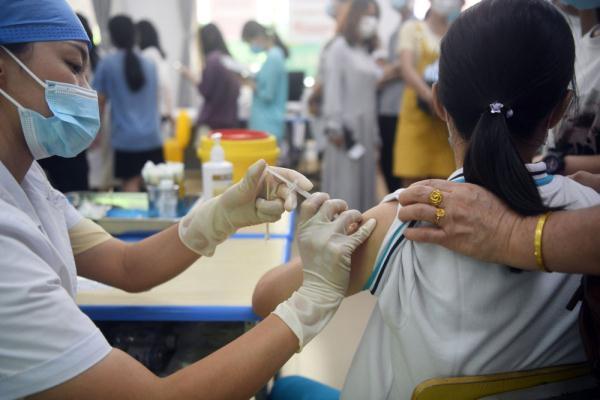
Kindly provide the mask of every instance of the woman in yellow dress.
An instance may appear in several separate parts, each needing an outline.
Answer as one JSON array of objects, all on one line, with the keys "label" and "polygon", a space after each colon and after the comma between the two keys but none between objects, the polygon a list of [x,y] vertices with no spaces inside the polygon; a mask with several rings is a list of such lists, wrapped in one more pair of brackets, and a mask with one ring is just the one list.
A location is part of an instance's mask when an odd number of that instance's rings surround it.
[{"label": "woman in yellow dress", "polygon": [[434,69],[440,54],[440,43],[452,20],[456,18],[464,4],[464,0],[432,0],[431,8],[424,21],[409,21],[404,25],[400,34],[399,48],[402,73],[407,86],[403,98],[394,150],[394,175],[400,177],[404,186],[426,178],[446,178],[455,168],[453,154],[448,142],[448,133],[445,125],[433,112],[433,99],[431,87],[425,80],[424,75],[428,69]]}]

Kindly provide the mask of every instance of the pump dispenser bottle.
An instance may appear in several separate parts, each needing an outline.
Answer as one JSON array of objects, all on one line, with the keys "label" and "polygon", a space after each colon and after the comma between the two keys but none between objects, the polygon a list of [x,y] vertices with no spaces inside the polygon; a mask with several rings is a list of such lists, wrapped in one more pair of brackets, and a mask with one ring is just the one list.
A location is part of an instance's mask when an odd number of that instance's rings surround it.
[{"label": "pump dispenser bottle", "polygon": [[202,199],[206,201],[224,192],[232,184],[233,170],[233,164],[225,160],[225,155],[223,147],[221,145],[222,133],[215,133],[211,136],[213,143],[209,161],[202,164],[203,192]]}]

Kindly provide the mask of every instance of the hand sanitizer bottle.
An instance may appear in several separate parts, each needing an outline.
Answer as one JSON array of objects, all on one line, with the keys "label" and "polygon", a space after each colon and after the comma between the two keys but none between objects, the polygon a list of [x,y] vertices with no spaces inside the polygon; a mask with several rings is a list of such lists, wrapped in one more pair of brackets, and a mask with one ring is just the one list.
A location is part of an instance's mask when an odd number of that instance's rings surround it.
[{"label": "hand sanitizer bottle", "polygon": [[232,184],[233,170],[233,164],[225,160],[225,155],[221,143],[222,133],[216,133],[211,136],[213,141],[213,145],[211,150],[210,161],[202,163],[203,192],[202,199],[206,201],[224,192]]}]

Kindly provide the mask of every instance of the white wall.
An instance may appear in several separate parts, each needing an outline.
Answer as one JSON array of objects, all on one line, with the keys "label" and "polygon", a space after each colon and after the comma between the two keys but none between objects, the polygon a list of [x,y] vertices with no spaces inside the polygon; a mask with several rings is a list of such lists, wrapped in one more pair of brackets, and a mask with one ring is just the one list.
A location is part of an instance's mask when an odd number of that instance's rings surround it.
[{"label": "white wall", "polygon": [[93,6],[91,0],[68,0],[68,2],[75,11],[85,16],[92,27],[97,25],[94,11]]}]

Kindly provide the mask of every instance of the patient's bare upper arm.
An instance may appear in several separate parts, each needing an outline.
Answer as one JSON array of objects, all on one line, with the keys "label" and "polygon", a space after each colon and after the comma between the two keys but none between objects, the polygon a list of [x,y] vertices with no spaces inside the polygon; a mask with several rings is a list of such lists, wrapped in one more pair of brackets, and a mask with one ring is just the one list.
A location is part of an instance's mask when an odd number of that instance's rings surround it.
[{"label": "patient's bare upper arm", "polygon": [[352,295],[361,291],[368,280],[374,266],[379,249],[390,227],[397,216],[398,203],[394,201],[381,204],[367,211],[363,215],[363,220],[366,221],[371,218],[377,219],[377,225],[374,231],[367,241],[357,249],[352,258],[350,282],[347,293],[348,296]]},{"label": "patient's bare upper arm", "polygon": [[[363,218],[364,222],[373,217],[377,220],[377,226],[368,240],[353,254],[352,259],[351,273],[347,296],[360,292],[368,280],[374,265],[381,244],[386,234],[397,215],[398,202],[391,202],[382,204],[364,213]],[[252,302],[254,311],[261,317],[266,317],[281,302],[289,298],[301,285],[303,277],[301,259],[297,257],[288,263],[274,268],[263,275],[254,290]]]}]

